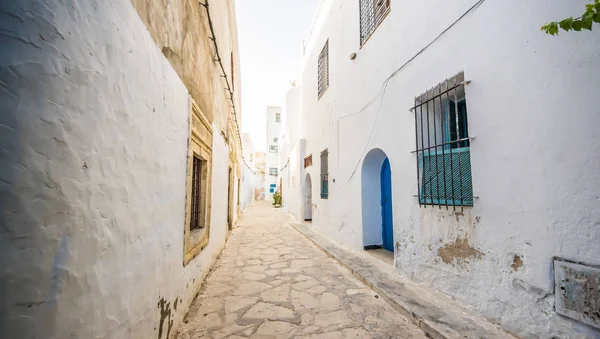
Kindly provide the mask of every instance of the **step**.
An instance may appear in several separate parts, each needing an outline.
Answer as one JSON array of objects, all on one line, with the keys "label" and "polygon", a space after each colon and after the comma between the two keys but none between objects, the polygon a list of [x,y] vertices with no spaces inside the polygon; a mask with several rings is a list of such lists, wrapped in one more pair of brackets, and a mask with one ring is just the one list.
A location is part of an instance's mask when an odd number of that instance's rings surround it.
[{"label": "step", "polygon": [[305,224],[299,223],[290,223],[290,225],[310,240],[318,247],[348,270],[356,277],[377,293],[394,308],[420,327],[426,334],[435,339],[450,338],[514,338],[516,337],[504,331],[484,318],[474,314],[446,296],[429,290],[402,276],[390,265],[377,258],[362,252],[353,251],[332,240]]}]

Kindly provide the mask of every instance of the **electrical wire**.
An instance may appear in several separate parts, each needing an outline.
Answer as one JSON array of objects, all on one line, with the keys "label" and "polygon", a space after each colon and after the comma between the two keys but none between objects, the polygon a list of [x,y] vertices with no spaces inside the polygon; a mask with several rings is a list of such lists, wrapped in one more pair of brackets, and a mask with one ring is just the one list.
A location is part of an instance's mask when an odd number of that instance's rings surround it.
[{"label": "electrical wire", "polygon": [[211,36],[208,37],[213,43],[215,49],[215,53],[216,59],[213,60],[219,63],[222,73],[221,77],[225,79],[227,87],[225,88],[228,92],[231,103],[233,119],[236,127],[235,131],[236,131],[238,137],[238,141],[240,148],[240,156],[243,162],[246,166],[253,174],[257,174],[248,164],[243,154],[243,145],[240,133],[240,128],[237,120],[237,116],[233,93],[232,87],[230,86],[227,74],[223,65],[222,60],[220,56],[213,25],[212,20],[210,13],[208,0],[204,0],[206,1],[204,3],[200,1],[199,4],[205,8],[206,10],[209,28]]}]

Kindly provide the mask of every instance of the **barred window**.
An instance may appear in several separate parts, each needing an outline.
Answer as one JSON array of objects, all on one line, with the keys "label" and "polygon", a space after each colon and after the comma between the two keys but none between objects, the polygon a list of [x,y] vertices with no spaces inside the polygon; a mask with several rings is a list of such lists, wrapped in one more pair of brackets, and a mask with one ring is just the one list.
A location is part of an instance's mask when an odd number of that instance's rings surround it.
[{"label": "barred window", "polygon": [[321,180],[321,198],[324,199],[328,199],[328,149],[324,149],[326,150],[322,151],[320,156],[321,160],[321,174],[320,172]]},{"label": "barred window", "polygon": [[201,184],[202,179],[201,175],[202,171],[202,160],[196,156],[193,157],[192,184],[192,197],[190,219],[190,230],[192,231],[198,229],[205,227],[204,226],[201,221],[200,215],[201,211],[201,189],[204,185]]},{"label": "barred window", "polygon": [[276,122],[280,122],[281,120],[281,113],[276,113],[275,116],[275,120]]},{"label": "barred window", "polygon": [[364,44],[383,20],[390,9],[390,0],[360,0],[360,42],[361,46]]},{"label": "barred window", "polygon": [[304,158],[304,168],[308,168],[306,167],[312,166],[312,154]]},{"label": "barred window", "polygon": [[270,145],[269,149],[270,153],[277,153],[278,151],[278,146],[276,145]]},{"label": "barred window", "polygon": [[329,85],[329,68],[328,45],[328,39],[319,55],[318,60],[318,98],[322,98],[321,97],[327,89]]},{"label": "barred window", "polygon": [[269,175],[273,176],[277,176],[278,175],[278,171],[277,168],[269,168]]},{"label": "barred window", "polygon": [[461,73],[441,83],[415,99],[415,106],[412,110],[415,114],[417,169],[417,176],[419,188],[418,196],[420,204],[425,206],[429,205],[450,206],[473,206],[473,192],[470,153],[470,140],[468,132],[467,105],[466,103],[464,73]]}]

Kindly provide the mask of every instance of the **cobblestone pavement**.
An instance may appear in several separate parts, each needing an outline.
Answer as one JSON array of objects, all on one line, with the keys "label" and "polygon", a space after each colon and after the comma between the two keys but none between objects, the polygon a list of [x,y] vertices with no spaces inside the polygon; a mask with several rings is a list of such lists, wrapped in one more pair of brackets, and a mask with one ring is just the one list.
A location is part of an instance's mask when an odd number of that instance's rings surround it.
[{"label": "cobblestone pavement", "polygon": [[267,203],[259,202],[245,211],[238,227],[234,231],[179,330],[178,339],[218,338],[321,338],[325,339],[350,338],[426,338],[423,333],[358,280],[286,223],[292,221],[284,211],[275,209]]}]

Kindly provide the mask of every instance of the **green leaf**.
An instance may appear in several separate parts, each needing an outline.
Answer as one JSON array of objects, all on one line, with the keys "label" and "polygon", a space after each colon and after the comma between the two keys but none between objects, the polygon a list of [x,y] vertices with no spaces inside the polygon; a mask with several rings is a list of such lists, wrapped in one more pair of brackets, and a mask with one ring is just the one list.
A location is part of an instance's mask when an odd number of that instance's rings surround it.
[{"label": "green leaf", "polygon": [[581,31],[581,30],[583,26],[582,21],[580,20],[576,20],[573,22],[573,26],[572,28],[576,31]]},{"label": "green leaf", "polygon": [[571,17],[560,21],[560,23],[559,24],[562,29],[566,31],[568,31],[572,28],[574,19]]},{"label": "green leaf", "polygon": [[595,14],[593,18],[593,21],[597,23],[600,23],[600,12],[599,12]]},{"label": "green leaf", "polygon": [[593,20],[593,15],[588,15],[588,13],[586,13],[582,18],[582,28],[588,30],[592,30]]}]

